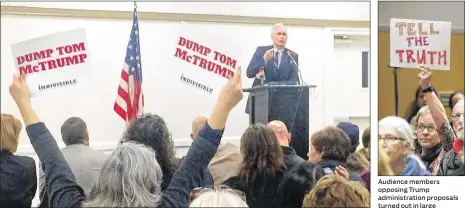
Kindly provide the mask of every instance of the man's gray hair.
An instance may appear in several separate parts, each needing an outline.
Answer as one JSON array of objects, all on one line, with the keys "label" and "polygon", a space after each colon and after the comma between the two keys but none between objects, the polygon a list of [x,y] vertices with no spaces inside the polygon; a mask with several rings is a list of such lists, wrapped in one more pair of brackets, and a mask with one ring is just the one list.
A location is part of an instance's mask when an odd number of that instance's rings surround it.
[{"label": "man's gray hair", "polygon": [[287,32],[287,27],[282,23],[278,23],[274,25],[273,25],[271,30],[271,34],[273,34],[275,32],[276,28],[282,28],[286,30]]},{"label": "man's gray hair", "polygon": [[137,143],[129,141],[119,145],[109,156],[102,167],[100,176],[94,187],[93,193],[88,201],[83,205],[87,207],[152,207],[157,206],[160,200],[161,190],[161,185],[163,174],[155,156],[155,152],[153,149]]},{"label": "man's gray hair", "polygon": [[402,118],[394,116],[388,116],[379,121],[378,127],[381,128],[387,128],[393,130],[395,130],[400,138],[408,142],[410,142],[410,144],[413,144],[413,130],[412,128],[406,120]]},{"label": "man's gray hair", "polygon": [[67,146],[75,144],[83,144],[87,130],[87,127],[85,122],[81,118],[77,117],[72,117],[68,119],[62,124],[61,129],[62,139],[66,146]]}]

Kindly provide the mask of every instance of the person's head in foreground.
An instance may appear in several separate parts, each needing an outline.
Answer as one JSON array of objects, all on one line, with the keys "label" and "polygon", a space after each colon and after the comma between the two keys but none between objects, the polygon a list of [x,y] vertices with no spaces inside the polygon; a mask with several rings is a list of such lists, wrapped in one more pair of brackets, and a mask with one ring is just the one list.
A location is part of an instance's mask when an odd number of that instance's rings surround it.
[{"label": "person's head in foreground", "polygon": [[363,131],[362,136],[362,140],[363,148],[359,150],[358,150],[369,162],[370,160],[370,152],[371,146],[370,148],[371,140],[371,133],[370,127],[368,127]]},{"label": "person's head in foreground", "polygon": [[289,146],[291,139],[291,135],[288,131],[287,127],[286,126],[283,122],[278,120],[275,120],[268,123],[267,126],[271,128],[275,134],[278,140],[278,142],[281,146],[285,146],[289,147]]},{"label": "person's head in foreground", "polygon": [[117,147],[109,156],[102,167],[100,176],[94,187],[94,192],[84,205],[86,207],[153,207],[159,203],[161,191],[161,185],[163,174],[159,165],[155,157],[155,153],[152,148],[133,142],[124,142]]},{"label": "person's head in foreground", "polygon": [[204,188],[197,190],[193,190],[191,193],[191,200],[190,207],[248,207],[245,201],[245,195],[239,191],[231,189],[225,186],[218,186],[220,187],[208,188]]},{"label": "person's head in foreground", "polygon": [[417,139],[419,144],[423,150],[428,149],[433,149],[440,148],[441,142],[439,135],[437,132],[437,128],[430,110],[428,106],[423,106],[419,111],[417,115],[417,123],[415,129],[416,129],[416,133]]},{"label": "person's head in foreground", "polygon": [[462,91],[456,91],[452,93],[449,98],[449,106],[452,110],[454,108],[458,101],[465,99],[464,92]]},{"label": "person's head in foreground", "polygon": [[382,146],[380,142],[378,149],[379,149],[378,154],[378,175],[381,176],[393,176],[394,174],[391,167],[391,162],[389,157],[386,152],[387,151],[384,151]]},{"label": "person's head in foreground", "polygon": [[191,139],[195,140],[196,137],[202,127],[204,126],[208,119],[206,116],[199,116],[195,118],[192,123],[192,129],[190,135]]},{"label": "person's head in foreground", "polygon": [[463,99],[458,101],[453,109],[452,114],[452,125],[457,137],[457,139],[454,143],[454,152],[458,153],[462,157],[462,161],[463,161],[464,153],[464,146],[463,148],[464,142],[464,119],[465,121],[464,112],[464,108],[465,100]]},{"label": "person's head in foreground", "polygon": [[[144,114],[144,115],[137,117],[129,126],[123,136],[122,142],[133,141],[148,146],[155,150],[156,158],[161,167],[162,170],[165,177],[171,176],[173,174],[173,168],[171,168],[177,164],[177,161],[175,155],[174,144],[169,131],[164,120],[160,116],[152,114]],[[166,188],[169,184],[170,180],[163,182],[162,189]]]},{"label": "person's head in foreground", "polygon": [[303,207],[356,207],[360,208],[363,207],[370,207],[370,194],[366,188],[362,184],[358,182],[350,181],[340,176],[334,175],[326,175],[319,180],[312,189],[309,194],[304,197],[303,203]]},{"label": "person's head in foreground", "polygon": [[1,114],[1,130],[0,147],[0,151],[6,151],[10,153],[15,153],[17,149],[19,137],[22,127],[22,125],[20,121],[12,115],[6,114]]},{"label": "person's head in foreground", "polygon": [[284,48],[287,42],[287,37],[288,39],[287,33],[287,29],[285,25],[281,23],[276,23],[272,28],[271,32],[271,36],[274,46],[278,49]]},{"label": "person's head in foreground", "polygon": [[241,142],[240,147],[243,158],[242,164],[239,173],[239,177],[247,183],[253,183],[259,180],[265,180],[269,177],[273,177],[277,171],[281,170],[285,167],[282,150],[272,129],[262,124],[258,123],[259,124],[252,124],[244,133],[241,138]]},{"label": "person's head in foreground", "polygon": [[309,152],[307,155],[309,158],[309,162],[313,163],[317,163],[324,159],[327,160],[334,160],[342,162],[346,162],[351,150],[351,141],[349,137],[340,129],[333,126],[329,126],[316,132],[312,135],[310,139]]},{"label": "person's head in foreground", "polygon": [[81,144],[88,146],[89,144],[89,137],[86,124],[81,118],[77,117],[73,117],[69,118],[62,124],[61,129],[62,139],[66,146],[73,145]]},{"label": "person's head in foreground", "polygon": [[336,126],[339,128],[343,130],[349,137],[351,141],[351,147],[350,151],[352,154],[356,150],[360,143],[359,128],[358,126],[353,124],[349,122],[341,122]]},{"label": "person's head in foreground", "polygon": [[412,154],[413,136],[413,131],[407,121],[402,118],[393,116],[389,116],[382,119],[379,123],[378,135],[380,147],[379,151],[385,151],[389,158],[394,175],[411,176],[411,175],[416,176],[427,174],[425,175],[431,175],[425,169],[423,162],[418,158]]}]

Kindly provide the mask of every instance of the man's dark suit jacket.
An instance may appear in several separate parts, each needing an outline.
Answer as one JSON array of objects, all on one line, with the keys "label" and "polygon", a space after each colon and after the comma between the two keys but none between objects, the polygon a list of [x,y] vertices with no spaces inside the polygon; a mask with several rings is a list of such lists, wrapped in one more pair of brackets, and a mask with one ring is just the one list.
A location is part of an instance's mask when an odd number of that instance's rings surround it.
[{"label": "man's dark suit jacket", "polygon": [[[286,48],[284,48],[280,64],[278,69],[274,63],[273,57],[266,64],[263,58],[266,51],[273,48],[272,44],[271,46],[258,46],[248,66],[246,74],[248,78],[255,78],[254,82],[253,83],[252,87],[254,87],[261,84],[261,80],[258,78],[256,78],[256,74],[262,69],[264,69],[265,79],[264,83],[284,81],[293,81],[299,83],[299,78],[297,68],[293,64],[290,57],[287,55],[287,51],[289,51],[291,56],[292,56],[298,65],[298,54]],[[250,105],[249,107],[250,94],[249,96],[246,108],[246,113],[249,113]]]}]

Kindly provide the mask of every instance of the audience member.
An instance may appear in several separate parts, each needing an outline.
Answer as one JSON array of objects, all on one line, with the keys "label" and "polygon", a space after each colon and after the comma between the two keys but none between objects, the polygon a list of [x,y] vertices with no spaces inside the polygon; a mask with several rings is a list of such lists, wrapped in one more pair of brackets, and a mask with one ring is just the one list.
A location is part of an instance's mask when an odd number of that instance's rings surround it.
[{"label": "audience member", "polygon": [[[166,190],[171,181],[174,174],[181,163],[181,159],[175,157],[174,142],[163,118],[157,115],[149,114],[145,114],[138,117],[130,124],[123,137],[122,142],[130,141],[134,141],[152,148],[155,150],[156,158],[163,172],[162,191]],[[213,180],[209,170],[205,169],[202,175],[203,186],[213,185]]]},{"label": "audience member", "polygon": [[[310,140],[310,144],[308,156],[309,158],[309,162],[314,164],[324,169],[326,173],[334,173],[336,166],[341,166],[347,169],[347,160],[349,156],[350,152],[352,148],[350,139],[344,131],[338,128],[331,126],[325,128],[316,132],[311,136]],[[349,179],[354,181],[358,181],[364,183],[363,179],[356,173],[348,169],[349,173]]]},{"label": "audience member", "polygon": [[306,195],[303,201],[303,207],[319,207],[323,208],[332,207],[356,207],[360,208],[365,207],[370,207],[370,194],[366,188],[362,184],[355,182],[347,180],[341,176],[333,175],[326,175],[317,182],[308,195]]},{"label": "audience member", "polygon": [[[61,150],[61,152],[72,171],[78,185],[83,189],[86,196],[89,196],[91,189],[98,179],[100,174],[100,170],[107,156],[107,155],[94,149],[89,146],[89,135],[86,123],[81,118],[75,117],[71,117],[66,120],[61,127],[61,131],[62,139],[66,147]],[[42,166],[47,164],[40,164],[39,173],[39,179],[41,207],[48,207],[48,199],[46,194],[45,177]]]},{"label": "audience member", "polygon": [[276,196],[276,190],[283,177],[286,168],[284,163],[283,154],[273,130],[262,124],[253,124],[242,135],[240,148],[243,156],[243,160],[238,175],[231,178],[225,181],[225,185],[243,192],[246,194],[246,201],[249,207],[279,207],[279,205],[272,203]]},{"label": "audience member", "polygon": [[271,128],[276,136],[278,142],[283,152],[284,158],[284,162],[287,169],[289,170],[305,161],[305,160],[297,155],[295,150],[291,147],[289,146],[291,139],[291,135],[288,131],[286,125],[281,121],[276,120],[274,121],[269,122],[267,126]]},{"label": "audience member", "polygon": [[456,91],[452,93],[449,98],[449,102],[448,103],[451,110],[453,109],[458,101],[465,99],[464,92],[462,91]]},{"label": "audience member", "polygon": [[[157,162],[149,151],[144,151],[142,146],[135,147],[129,150],[130,143],[120,144],[104,163],[95,193],[89,201],[90,204],[98,200],[98,204],[105,207],[113,205],[117,202],[116,206],[147,206],[170,207],[188,207],[190,200],[190,191],[202,184],[201,172],[205,169],[217,150],[229,112],[243,98],[241,82],[241,70],[239,69],[229,80],[219,93],[218,100],[208,120],[189,149],[186,157],[174,175],[171,182],[160,197],[161,183],[159,178],[161,171],[150,174],[148,169],[158,169]],[[17,105],[22,116],[32,145],[44,167],[45,180],[50,207],[80,207],[85,200],[84,191],[76,182],[73,174],[66,161],[60,152],[53,137],[35,113],[30,102],[30,92],[26,83],[25,76],[19,77],[16,74],[10,87],[10,93]],[[147,195],[137,195],[136,191],[142,189],[150,193],[152,198],[141,198]],[[126,181],[126,176],[136,180],[134,181]],[[144,178],[145,171],[150,179]],[[155,204],[145,204],[153,201]],[[108,181],[105,179],[113,179],[113,181]],[[119,158],[125,158],[122,162]]]},{"label": "audience member", "polygon": [[249,207],[245,201],[245,196],[242,192],[232,189],[231,189],[226,186],[222,185],[223,186],[216,186],[213,188],[205,188],[194,190],[191,194],[191,202],[190,207]]},{"label": "audience member", "polygon": [[350,153],[351,153],[355,152],[360,143],[359,128],[358,126],[353,124],[349,122],[341,122],[336,126],[339,128],[345,132],[343,133],[346,133],[350,140]]},{"label": "audience member", "polygon": [[370,127],[367,127],[362,134],[362,140],[363,148],[362,148],[359,150],[358,150],[369,162],[370,160],[370,152],[371,146],[370,148],[371,143],[371,140]]},{"label": "audience member", "polygon": [[160,203],[161,187],[163,175],[159,164],[154,156],[155,152],[152,148],[131,141],[120,144],[108,157],[101,169],[101,177],[99,177],[92,194],[82,206],[87,207],[152,207]]},{"label": "audience member", "polygon": [[427,165],[427,169],[435,175],[437,174],[440,164],[441,159],[447,152],[451,150],[455,139],[455,134],[448,120],[444,107],[439,99],[434,92],[430,84],[430,81],[432,77],[432,71],[426,66],[419,66],[420,72],[418,76],[420,79],[420,86],[424,94],[424,98],[427,104],[418,112],[417,119],[417,124],[416,128],[418,141],[421,147],[421,160]]},{"label": "audience member", "polygon": [[379,151],[378,152],[378,175],[381,176],[394,176],[394,174],[392,170],[391,163],[389,156],[388,156],[386,151],[384,151],[382,146],[381,141],[378,146]]},{"label": "audience member", "polygon": [[389,157],[390,165],[392,169],[393,175],[400,176],[430,176],[431,174],[426,168],[421,160],[411,152],[412,148],[411,147],[413,143],[413,132],[409,124],[402,118],[392,116],[388,116],[379,121],[379,139],[380,147],[379,151],[385,151]]},{"label": "audience member", "polygon": [[463,169],[464,145],[463,140],[464,142],[464,99],[458,101],[453,109],[452,114],[452,122],[453,128],[457,137],[454,143],[454,148],[446,153],[442,159],[441,164],[438,171],[438,176],[447,176],[458,175],[462,176],[465,175],[465,170]]},{"label": "audience member", "polygon": [[[215,155],[211,161],[209,165],[209,169],[215,185],[220,185],[229,178],[237,175],[242,161],[242,156],[238,147],[232,143],[223,141],[219,146],[217,151]],[[204,116],[200,116],[195,118],[192,124],[192,132],[190,135],[194,141],[197,135],[200,130],[205,124],[207,122],[208,118]]]},{"label": "audience member", "polygon": [[19,137],[22,127],[21,122],[13,116],[8,114],[1,114],[1,127],[0,150],[0,193],[0,207],[31,207],[32,201],[36,193],[37,186],[36,165],[34,159],[29,157],[14,155],[17,150]]},{"label": "audience member", "polygon": [[[406,113],[406,119],[409,124],[413,118],[414,117],[416,116],[418,112],[422,107],[426,105],[426,101],[424,95],[420,86],[416,89],[415,95],[415,99],[416,98],[409,106]],[[435,94],[437,94],[437,92],[433,87]]]}]

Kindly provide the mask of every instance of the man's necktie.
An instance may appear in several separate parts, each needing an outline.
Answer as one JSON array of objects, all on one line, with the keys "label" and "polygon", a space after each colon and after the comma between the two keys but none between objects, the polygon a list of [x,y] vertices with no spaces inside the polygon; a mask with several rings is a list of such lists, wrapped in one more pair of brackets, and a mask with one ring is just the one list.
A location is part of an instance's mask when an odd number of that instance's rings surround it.
[{"label": "man's necktie", "polygon": [[275,65],[278,69],[279,67],[279,51],[277,51],[276,50],[274,59]]}]

